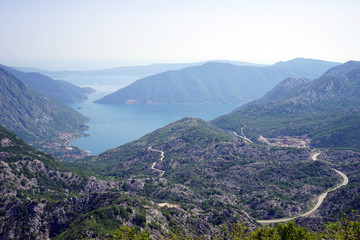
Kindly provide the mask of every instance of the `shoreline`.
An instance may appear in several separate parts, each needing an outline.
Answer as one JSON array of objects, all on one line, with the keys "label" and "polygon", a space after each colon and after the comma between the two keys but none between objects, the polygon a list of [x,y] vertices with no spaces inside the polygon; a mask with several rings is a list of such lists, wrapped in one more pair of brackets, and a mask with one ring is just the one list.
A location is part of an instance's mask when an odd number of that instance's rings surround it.
[{"label": "shoreline", "polygon": [[71,142],[81,138],[84,138],[90,136],[89,134],[84,133],[84,135],[80,136],[74,136],[74,137],[70,139],[65,142],[65,147],[70,149],[68,150],[70,150],[74,148],[80,149],[79,150],[89,154],[92,155],[91,151],[83,149],[79,147],[72,145],[71,146]]}]

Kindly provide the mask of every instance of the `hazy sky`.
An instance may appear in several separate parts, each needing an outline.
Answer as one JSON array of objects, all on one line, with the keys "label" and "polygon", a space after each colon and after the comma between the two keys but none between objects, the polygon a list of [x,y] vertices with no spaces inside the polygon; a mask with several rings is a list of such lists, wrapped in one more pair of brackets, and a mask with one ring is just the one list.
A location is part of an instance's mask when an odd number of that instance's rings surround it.
[{"label": "hazy sky", "polygon": [[0,63],[5,65],[30,66],[54,70],[65,69],[91,69],[129,65],[138,65],[163,62],[189,62],[215,59],[234,60],[261,63],[271,63],[288,60],[297,57],[302,57],[344,62],[351,59],[360,61],[360,0],[246,0],[73,0],[0,0]]}]

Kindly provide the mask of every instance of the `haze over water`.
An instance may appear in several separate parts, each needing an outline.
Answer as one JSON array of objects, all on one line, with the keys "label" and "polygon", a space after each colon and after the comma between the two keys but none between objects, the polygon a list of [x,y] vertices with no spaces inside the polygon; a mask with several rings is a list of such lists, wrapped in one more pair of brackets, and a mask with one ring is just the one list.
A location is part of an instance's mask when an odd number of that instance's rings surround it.
[{"label": "haze over water", "polygon": [[114,148],[137,139],[147,134],[172,122],[180,119],[184,117],[192,117],[201,118],[205,120],[211,120],[219,116],[230,112],[239,105],[231,104],[217,104],[195,105],[147,105],[141,104],[137,105],[115,104],[104,104],[94,103],[94,101],[109,93],[102,92],[98,92],[89,96],[89,100],[69,105],[91,120],[86,124],[91,128],[86,132],[91,136],[72,141],[72,145],[89,151],[93,154],[98,154],[110,149]]}]

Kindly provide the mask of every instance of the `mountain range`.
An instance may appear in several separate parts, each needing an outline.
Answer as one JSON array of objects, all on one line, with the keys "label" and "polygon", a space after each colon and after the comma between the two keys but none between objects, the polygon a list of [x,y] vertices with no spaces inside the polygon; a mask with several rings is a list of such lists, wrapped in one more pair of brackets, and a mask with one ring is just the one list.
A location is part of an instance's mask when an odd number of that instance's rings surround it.
[{"label": "mountain range", "polygon": [[233,64],[212,62],[175,71],[169,71],[140,79],[126,87],[119,90],[96,101],[99,103],[126,103],[131,104],[135,103],[146,104],[202,104],[227,103],[242,104],[260,97],[285,78],[290,77],[294,77],[317,78],[332,66],[340,65],[338,63],[309,59],[302,59],[298,58],[287,62],[280,62],[271,66],[238,66]]},{"label": "mountain range", "polygon": [[159,73],[171,70],[179,70],[188,67],[201,65],[210,62],[215,62],[228,63],[241,66],[265,66],[262,64],[257,64],[245,62],[238,61],[222,60],[211,60],[207,61],[188,63],[159,63],[146,65],[134,66],[125,66],[103,69],[96,70],[78,71],[49,71],[33,68],[27,68],[17,67],[15,68],[25,72],[39,72],[52,77],[59,78],[71,76],[133,76],[142,77]]},{"label": "mountain range", "polygon": [[286,79],[263,97],[239,108],[227,115],[222,116],[211,122],[216,126],[238,132],[238,133],[245,132],[248,137],[254,141],[258,141],[259,137],[271,138],[275,138],[279,136],[308,136],[311,140],[310,145],[314,147],[344,147],[360,149],[359,140],[357,134],[360,129],[360,77],[360,62],[354,61],[350,61],[342,65],[330,69],[319,78],[313,81],[302,79]]},{"label": "mountain range", "polygon": [[[204,62],[182,63],[159,63],[147,65],[131,66],[124,66],[105,69],[80,71],[49,71],[35,68],[17,67],[13,67],[24,72],[38,72],[55,79],[63,79],[77,85],[84,86],[92,86],[100,91],[104,90],[100,86],[106,86],[105,91],[113,91],[121,87],[124,87],[141,78],[171,70],[178,70],[192,66],[196,66],[215,61],[202,61]],[[215,62],[227,63],[242,66],[266,66],[264,65],[245,62],[222,60],[217,60]]]},{"label": "mountain range", "polygon": [[87,99],[87,96],[95,91],[94,89],[87,87],[82,88],[75,85],[69,82],[61,80],[55,80],[43,74],[35,72],[23,72],[11,67],[2,66],[9,71],[19,79],[23,81],[27,84],[32,88],[42,93],[50,96],[64,103],[71,103],[83,101]]}]

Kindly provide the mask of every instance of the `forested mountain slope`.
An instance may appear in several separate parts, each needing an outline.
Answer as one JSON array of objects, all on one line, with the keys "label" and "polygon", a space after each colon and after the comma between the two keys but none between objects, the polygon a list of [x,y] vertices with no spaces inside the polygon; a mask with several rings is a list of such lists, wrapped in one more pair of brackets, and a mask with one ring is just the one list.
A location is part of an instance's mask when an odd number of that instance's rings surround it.
[{"label": "forested mountain slope", "polygon": [[32,88],[42,93],[50,96],[62,102],[67,103],[72,103],[86,100],[89,94],[95,91],[94,89],[86,87],[85,88],[79,87],[73,84],[66,81],[60,80],[55,80],[47,76],[40,73],[34,72],[30,72],[28,73],[17,70],[13,68],[9,67],[1,66],[4,67],[13,74],[19,79],[23,81],[27,84]]},{"label": "forested mountain slope", "polygon": [[61,132],[76,132],[86,120],[86,118],[68,106],[40,93],[33,90],[26,84],[17,78],[7,70],[0,67],[0,124],[6,127],[28,141],[36,139],[48,139],[55,136]]},{"label": "forested mountain slope", "polygon": [[211,62],[198,66],[190,67],[175,71],[169,71],[140,79],[128,86],[98,100],[99,103],[125,103],[170,104],[194,104],[217,103],[229,103],[242,104],[260,97],[285,78],[290,77],[303,77],[312,79],[318,77],[331,67],[338,65],[340,63],[327,62],[318,60],[306,59],[295,59],[290,61],[278,63],[274,65],[266,67],[250,66],[240,66],[224,63]]},{"label": "forested mountain slope", "polygon": [[38,92],[29,87],[27,84],[17,78],[6,69],[0,67],[0,124],[22,137],[26,141],[37,148],[42,149],[59,157],[67,156],[71,152],[73,156],[77,155],[82,156],[84,155],[81,150],[73,148],[72,150],[67,149],[67,142],[77,136],[82,136],[81,130],[86,129],[85,123],[88,119],[67,105],[56,100],[51,97]]}]

